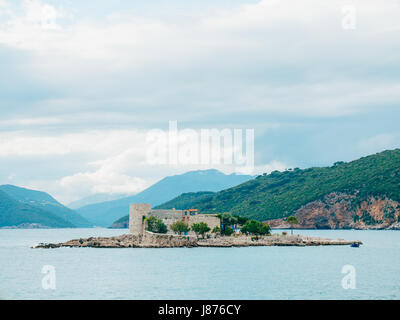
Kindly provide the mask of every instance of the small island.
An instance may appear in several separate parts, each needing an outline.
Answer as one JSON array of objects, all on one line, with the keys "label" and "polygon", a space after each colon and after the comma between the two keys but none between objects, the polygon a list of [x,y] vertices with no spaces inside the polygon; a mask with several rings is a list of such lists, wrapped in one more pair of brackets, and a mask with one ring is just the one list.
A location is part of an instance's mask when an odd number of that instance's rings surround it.
[{"label": "small island", "polygon": [[146,231],[142,236],[138,236],[127,234],[115,237],[93,237],[85,239],[75,239],[63,243],[53,244],[39,244],[34,248],[49,248],[72,247],[114,248],[166,248],[185,247],[189,248],[198,247],[237,247],[260,246],[310,246],[333,245],[344,245],[361,244],[361,241],[351,241],[340,239],[334,240],[315,237],[309,237],[298,235],[284,235],[276,234],[268,236],[263,236],[256,239],[252,237],[243,235],[241,236],[232,236],[200,239],[192,236],[183,236],[167,234],[157,234]]},{"label": "small island", "polygon": [[[198,214],[197,209],[181,210],[152,210],[151,204],[134,204],[130,205],[129,225],[130,233],[113,237],[91,237],[86,239],[80,238],[57,244],[41,243],[33,248],[82,247],[105,248],[145,248],[202,247],[237,247],[260,246],[310,246],[333,245],[360,245],[362,241],[352,241],[341,239],[336,240],[292,234],[283,233],[279,234],[271,234],[271,230],[268,224],[227,213],[221,215],[213,214]],[[296,224],[296,217],[291,217],[292,224]]]}]

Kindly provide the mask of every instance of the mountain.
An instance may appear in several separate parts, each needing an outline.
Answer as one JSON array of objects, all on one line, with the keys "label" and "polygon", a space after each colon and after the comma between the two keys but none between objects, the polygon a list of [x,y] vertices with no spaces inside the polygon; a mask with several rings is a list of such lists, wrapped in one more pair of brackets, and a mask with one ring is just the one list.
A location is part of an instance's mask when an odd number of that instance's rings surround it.
[{"label": "mountain", "polygon": [[21,204],[29,207],[30,208],[34,207],[41,210],[41,211],[50,213],[68,223],[70,227],[91,227],[92,223],[87,220],[74,211],[64,206],[47,193],[39,191],[32,190],[11,185],[0,185],[0,191],[4,192],[7,196]]},{"label": "mountain", "polygon": [[254,177],[247,175],[240,175],[234,174],[226,175],[216,170],[212,169],[210,170],[201,170],[188,172],[184,174],[166,177],[143,191],[136,195],[117,200],[94,204],[77,209],[77,212],[87,219],[100,226],[110,226],[116,220],[126,215],[129,211],[129,204],[134,203],[150,203],[155,206],[165,202],[185,192],[208,191],[217,191],[231,187]]},{"label": "mountain", "polygon": [[[298,168],[283,172],[276,171],[269,174],[264,174],[237,186],[208,195],[198,194],[197,200],[195,195],[183,195],[171,201],[169,206],[182,203],[198,209],[203,213],[216,213],[229,212],[264,221],[270,221],[273,226],[285,226],[284,218],[295,214],[301,224],[297,227],[318,228],[396,229],[400,227],[400,149],[395,150],[386,151],[350,162],[338,162],[330,167],[316,167],[302,170]],[[160,207],[168,206],[167,202]]]},{"label": "mountain", "polygon": [[201,191],[200,192],[196,192],[184,193],[181,195],[171,200],[160,205],[155,207],[155,209],[172,209],[174,208],[178,210],[184,210],[188,208],[192,208],[197,202],[203,199],[206,199],[215,194],[215,192]]},{"label": "mountain", "polygon": [[0,227],[8,227],[33,224],[31,225],[39,225],[43,227],[62,228],[74,227],[75,226],[71,223],[48,211],[42,209],[16,200],[11,197],[6,193],[0,190]]},{"label": "mountain", "polygon": [[122,194],[124,193],[112,194],[101,193],[99,194],[95,194],[70,203],[66,206],[71,209],[75,210],[85,206],[93,204],[102,202],[111,201],[131,196],[131,194]]}]

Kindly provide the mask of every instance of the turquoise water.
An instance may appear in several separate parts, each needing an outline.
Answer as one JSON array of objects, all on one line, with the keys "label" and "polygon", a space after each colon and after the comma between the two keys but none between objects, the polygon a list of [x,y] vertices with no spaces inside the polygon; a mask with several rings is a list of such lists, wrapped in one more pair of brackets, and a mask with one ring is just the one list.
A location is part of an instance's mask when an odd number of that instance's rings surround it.
[{"label": "turquoise water", "polygon": [[[400,231],[303,230],[296,233],[317,236],[363,241],[364,245],[359,248],[352,248],[348,246],[306,247],[198,248],[144,249],[106,249],[84,248],[30,249],[32,245],[42,242],[59,242],[81,237],[120,235],[128,230],[88,229],[50,229],[46,230],[0,230],[0,298],[5,299],[400,299]],[[42,268],[45,264],[54,266],[56,273],[56,290],[46,290],[42,288]],[[341,273],[343,265],[352,265],[355,269],[356,288],[344,290],[341,283],[345,275]]]}]

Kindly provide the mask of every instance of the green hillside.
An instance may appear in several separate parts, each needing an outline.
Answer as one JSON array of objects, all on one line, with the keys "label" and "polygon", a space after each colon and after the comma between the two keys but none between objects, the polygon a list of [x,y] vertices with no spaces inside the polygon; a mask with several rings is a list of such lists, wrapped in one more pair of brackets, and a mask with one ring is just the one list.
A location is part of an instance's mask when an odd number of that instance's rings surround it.
[{"label": "green hillside", "polygon": [[0,190],[7,194],[11,198],[23,204],[40,209],[53,214],[58,217],[68,222],[72,225],[78,227],[90,227],[93,225],[88,221],[82,217],[74,211],[66,207],[60,203],[47,193],[39,191],[24,188],[11,185],[1,185]]},{"label": "green hillside", "polygon": [[238,186],[208,195],[199,194],[197,200],[193,193],[189,198],[187,194],[176,198],[158,207],[162,208],[173,207],[179,208],[182,204],[199,209],[203,213],[215,213],[228,212],[261,220],[265,220],[286,217],[292,214],[303,205],[319,199],[332,192],[344,192],[359,191],[357,199],[365,199],[368,195],[385,196],[394,200],[400,201],[400,148],[365,157],[348,163],[338,162],[331,167],[316,167],[302,170],[297,168],[289,171],[282,172],[274,171],[270,175],[265,174]]},{"label": "green hillside", "polygon": [[27,223],[30,224],[34,223],[49,227],[57,228],[61,228],[74,227],[73,224],[57,216],[52,213],[47,211],[30,205],[25,203],[22,203],[12,198],[4,192],[0,190],[0,227],[11,226],[16,226]]},{"label": "green hillside", "polygon": [[174,208],[180,210],[191,208],[196,205],[196,203],[200,201],[200,200],[207,199],[211,196],[215,194],[215,192],[203,191],[205,192],[195,192],[185,193],[167,202],[156,207],[154,208],[157,209],[170,209]]}]

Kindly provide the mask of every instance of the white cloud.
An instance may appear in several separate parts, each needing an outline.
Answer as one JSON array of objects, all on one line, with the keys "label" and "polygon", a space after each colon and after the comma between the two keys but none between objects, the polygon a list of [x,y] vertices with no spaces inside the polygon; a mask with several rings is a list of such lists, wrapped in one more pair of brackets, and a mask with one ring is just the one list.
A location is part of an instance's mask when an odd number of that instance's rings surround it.
[{"label": "white cloud", "polygon": [[376,152],[380,152],[386,149],[392,149],[396,147],[398,139],[397,140],[396,135],[387,133],[383,133],[378,135],[362,140],[358,143],[358,149],[367,155]]},{"label": "white cloud", "polygon": [[[328,3],[314,1],[264,1],[215,12],[204,11],[189,22],[185,19],[170,20],[160,16],[149,17],[116,15],[105,21],[75,20],[61,27],[56,21],[64,15],[59,9],[38,1],[26,1],[24,15],[11,17],[7,24],[0,26],[0,44],[34,53],[26,71],[35,76],[46,85],[50,83],[76,98],[85,108],[110,109],[110,104],[117,110],[136,110],[144,107],[157,109],[180,115],[182,108],[190,107],[205,117],[209,114],[258,110],[268,113],[325,117],[340,116],[362,112],[368,108],[398,100],[399,82],[395,79],[374,81],[353,70],[383,66],[393,59],[399,64],[399,59],[387,54],[386,48],[400,47],[397,35],[400,18],[397,1],[386,1],[378,6],[374,0],[354,2],[361,19],[352,35],[341,28],[343,0],[332,1]],[[61,110],[73,109],[76,101],[65,99]],[[47,23],[59,27],[55,30],[41,27]],[[142,109],[147,116],[152,113]],[[51,106],[55,101],[47,101]]]},{"label": "white cloud", "polygon": [[13,132],[0,132],[0,157],[29,156],[55,156],[84,153],[90,153],[96,156],[117,153],[133,146],[144,147],[144,139],[146,132],[137,130],[114,130],[100,131],[93,130],[74,133],[60,134],[53,135],[37,134],[30,132],[19,131]]},{"label": "white cloud", "polygon": [[[0,158],[4,161],[15,159],[24,159],[31,162],[38,161],[48,163],[44,168],[43,176],[50,175],[49,168],[54,168],[57,179],[47,181],[42,177],[23,184],[29,186],[39,188],[49,191],[62,201],[68,202],[90,195],[98,193],[138,193],[153,183],[167,175],[177,174],[192,170],[216,168],[226,173],[235,173],[238,163],[224,164],[223,155],[227,152],[233,152],[232,146],[224,145],[220,148],[213,143],[210,149],[210,156],[217,154],[219,163],[210,162],[203,164],[195,162],[173,164],[168,159],[168,155],[165,163],[157,164],[150,163],[146,152],[149,145],[147,130],[109,130],[105,131],[88,131],[55,135],[35,134],[23,131],[11,132],[0,132]],[[179,126],[179,134],[177,138],[172,140],[178,144],[180,153],[185,145],[188,151],[200,147],[200,139],[194,146],[191,140],[187,139],[188,131]],[[62,166],[69,162],[73,162],[82,169],[65,175]],[[168,145],[164,146],[171,152]],[[191,132],[201,132],[195,130]],[[168,131],[164,132],[168,135]]]},{"label": "white cloud", "polygon": [[[99,193],[136,193],[141,191],[146,187],[168,174],[177,174],[192,170],[207,169],[215,168],[227,173],[237,172],[238,164],[234,162],[225,164],[223,157],[225,153],[233,154],[234,149],[233,146],[227,145],[218,146],[213,143],[209,145],[210,161],[201,165],[200,157],[190,158],[188,163],[182,156],[187,151],[191,153],[195,150],[201,152],[200,131],[179,128],[179,132],[176,138],[168,139],[168,131],[165,132],[167,138],[164,145],[157,145],[157,148],[161,148],[166,150],[165,162],[159,163],[153,163],[148,157],[148,152],[150,145],[147,134],[136,134],[135,141],[121,149],[111,148],[106,154],[107,156],[101,160],[93,161],[88,164],[91,169],[85,172],[81,172],[66,176],[59,180],[59,184],[63,189],[71,194],[76,193],[81,195],[84,193],[94,194]],[[169,143],[176,144],[177,146],[178,163],[174,163],[169,160],[169,154],[174,151]],[[107,140],[103,136],[101,148],[108,146],[114,146],[115,140],[111,138]],[[210,160],[216,155],[219,163],[215,163]],[[193,133],[197,135],[198,140],[188,139],[193,137]],[[138,177],[143,176],[147,178]]]},{"label": "white cloud", "polygon": [[[108,130],[106,131],[91,131],[53,135],[37,134],[22,131],[14,132],[0,132],[0,159],[4,161],[16,159],[23,159],[31,163],[42,162],[47,164],[34,179],[29,180],[25,177],[23,184],[28,187],[44,190],[50,193],[60,200],[66,203],[70,201],[79,199],[85,196],[98,193],[135,193],[141,191],[154,181],[154,177],[142,176],[140,163],[145,162],[145,139],[146,131],[132,130]],[[67,162],[77,163],[73,166],[81,169],[70,174],[62,176],[65,172],[65,166]],[[35,176],[30,168],[26,174]],[[7,179],[15,179],[16,175],[10,175]],[[51,179],[46,180],[47,175],[53,175]],[[50,172],[54,167],[55,175]],[[24,178],[22,173],[17,178]]]},{"label": "white cloud", "polygon": [[38,0],[24,0],[23,7],[25,11],[26,17],[26,22],[32,25],[39,25],[41,28],[49,30],[56,29],[59,27],[56,22],[57,19],[63,17],[62,13],[52,6],[44,3]]},{"label": "white cloud", "polygon": [[58,118],[26,118],[24,119],[14,118],[12,119],[0,120],[0,124],[3,128],[6,126],[14,126],[12,127],[19,126],[36,126],[55,125],[63,123],[62,119]]},{"label": "white cloud", "polygon": [[292,167],[288,165],[283,162],[277,161],[278,160],[274,160],[266,164],[258,166],[255,167],[254,174],[260,174],[267,173],[269,174],[274,171],[284,171]]},{"label": "white cloud", "polygon": [[[143,136],[141,143],[137,141],[135,146],[133,143],[126,150],[113,156],[111,152],[107,153],[109,157],[103,160],[98,160],[90,163],[88,165],[97,169],[85,172],[76,173],[70,176],[63,177],[59,182],[60,186],[66,191],[72,193],[77,189],[76,195],[79,199],[83,193],[87,194],[108,193],[136,193],[141,191],[150,185],[151,179],[145,179],[134,176],[139,174],[145,160],[145,148]],[[111,138],[106,144],[113,144]]]},{"label": "white cloud", "polygon": [[78,173],[71,176],[65,177],[59,181],[60,186],[63,188],[64,192],[68,192],[70,196],[74,196],[77,199],[81,199],[83,194],[87,194],[110,193],[108,194],[121,193],[133,194],[143,190],[149,186],[149,182],[143,179],[126,175],[113,171],[109,171],[104,167],[94,172]]}]

